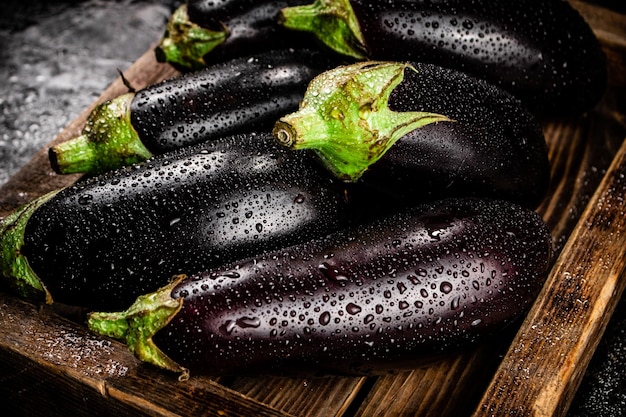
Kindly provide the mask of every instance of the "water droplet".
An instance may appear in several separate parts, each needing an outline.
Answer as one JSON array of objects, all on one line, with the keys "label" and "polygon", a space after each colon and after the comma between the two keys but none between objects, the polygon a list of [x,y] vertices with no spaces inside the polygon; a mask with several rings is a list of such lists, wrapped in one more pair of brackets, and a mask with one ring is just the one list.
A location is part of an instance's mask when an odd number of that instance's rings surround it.
[{"label": "water droplet", "polygon": [[443,281],[440,285],[440,289],[444,294],[448,294],[452,291],[453,287],[451,283],[447,281]]},{"label": "water droplet", "polygon": [[468,30],[471,30],[474,26],[473,22],[469,20],[464,20],[462,24],[463,27]]},{"label": "water droplet", "polygon": [[242,328],[256,328],[260,326],[261,322],[260,318],[254,317],[240,317],[236,322],[237,325]]},{"label": "water droplet", "polygon": [[350,314],[353,315],[357,314],[362,311],[361,307],[353,303],[349,303],[346,307],[346,311]]},{"label": "water droplet", "polygon": [[430,230],[429,233],[430,237],[435,241],[437,241],[441,240],[440,233],[441,235],[441,230]]},{"label": "water droplet", "polygon": [[86,205],[92,202],[93,198],[93,196],[89,194],[87,194],[80,196],[78,199],[78,203],[82,205]]},{"label": "water droplet", "polygon": [[325,277],[338,283],[344,285],[348,280],[348,278],[338,270],[327,263],[325,262],[319,265],[319,269]]},{"label": "water droplet", "polygon": [[422,282],[416,276],[412,275],[408,275],[407,278],[411,283],[415,285],[418,285]]},{"label": "water droplet", "polygon": [[330,321],[331,317],[330,313],[326,311],[321,314],[319,319],[319,323],[323,325],[327,325]]},{"label": "water droplet", "polygon": [[226,335],[230,335],[233,331],[237,324],[234,320],[228,320],[219,328],[222,333]]}]

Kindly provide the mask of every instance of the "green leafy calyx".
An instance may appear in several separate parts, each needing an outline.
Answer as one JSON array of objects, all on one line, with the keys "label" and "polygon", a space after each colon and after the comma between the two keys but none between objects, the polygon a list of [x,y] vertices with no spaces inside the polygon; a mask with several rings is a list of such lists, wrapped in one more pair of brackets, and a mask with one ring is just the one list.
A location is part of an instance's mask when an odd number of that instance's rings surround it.
[{"label": "green leafy calyx", "polygon": [[408,133],[427,124],[451,120],[444,115],[426,112],[393,112],[388,105],[389,98],[395,88],[403,81],[405,70],[416,70],[408,64],[395,62],[378,62],[372,61],[343,66],[321,74],[310,83],[298,111],[281,118],[274,127],[273,134],[280,144],[293,149],[314,149],[324,164],[335,176],[348,181],[356,181],[369,167],[383,156],[396,141]]},{"label": "green leafy calyx", "polygon": [[207,65],[203,57],[209,53],[228,38],[229,34],[228,28],[224,26],[218,31],[205,28],[189,20],[186,4],[179,7],[172,15],[166,27],[164,35],[155,51],[158,60],[162,62],[168,62],[179,68],[189,70],[195,70],[203,68]]},{"label": "green leafy calyx", "polygon": [[52,147],[49,152],[51,163],[56,172],[63,174],[78,173],[98,174],[143,161],[151,157],[152,153],[148,150],[140,139],[131,122],[130,107],[135,93],[127,93],[100,104],[89,115],[81,135]]},{"label": "green leafy calyx", "polygon": [[22,252],[24,245],[24,237],[27,224],[33,213],[43,204],[52,198],[59,191],[54,191],[42,196],[19,208],[4,219],[0,226],[0,276],[9,287],[16,291],[18,295],[27,298],[45,301],[52,304],[52,297],[43,283],[32,268],[27,258]]},{"label": "green leafy calyx", "polygon": [[279,16],[279,22],[288,29],[310,32],[331,49],[341,54],[361,60],[367,58],[367,47],[357,19],[349,0],[315,0],[313,4],[283,8]]},{"label": "green leafy calyx", "polygon": [[115,338],[124,341],[131,352],[141,361],[152,364],[164,369],[181,373],[180,380],[187,379],[189,375],[188,370],[175,362],[156,346],[152,339],[155,334],[169,323],[181,309],[183,304],[183,298],[174,299],[171,295],[172,291],[185,277],[181,275],[174,277],[171,283],[152,293],[139,296],[133,305],[127,310],[120,312],[92,312],[88,318],[88,325],[91,331],[99,335]]}]

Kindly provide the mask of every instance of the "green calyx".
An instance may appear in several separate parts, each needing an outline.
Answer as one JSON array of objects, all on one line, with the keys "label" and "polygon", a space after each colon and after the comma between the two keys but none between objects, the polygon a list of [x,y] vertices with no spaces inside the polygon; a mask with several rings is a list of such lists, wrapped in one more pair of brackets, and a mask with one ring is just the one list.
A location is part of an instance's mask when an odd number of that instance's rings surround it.
[{"label": "green calyx", "polygon": [[60,174],[83,173],[96,174],[112,170],[146,160],[153,155],[145,146],[130,122],[130,107],[135,93],[127,93],[99,105],[92,111],[80,136],[54,146],[49,151],[50,162],[54,170]]},{"label": "green calyx", "polygon": [[283,8],[279,16],[279,22],[285,27],[289,29],[310,32],[326,45],[336,52],[361,60],[367,58],[367,47],[357,19],[349,0],[315,0],[313,4]]},{"label": "green calyx", "polygon": [[313,149],[327,168],[338,178],[348,181],[356,181],[369,167],[383,156],[396,141],[408,133],[427,124],[451,120],[444,115],[425,112],[398,112],[390,110],[388,106],[389,97],[395,88],[403,81],[405,69],[416,70],[408,64],[393,62],[361,62],[355,64],[344,66],[321,74],[310,83],[298,111],[285,116],[275,124],[273,135],[281,145],[294,149]]},{"label": "green calyx", "polygon": [[162,62],[167,62],[184,69],[191,70],[201,69],[207,65],[203,57],[226,40],[229,35],[229,30],[224,26],[218,31],[208,29],[190,21],[188,14],[186,5],[182,5],[173,13],[166,27],[164,35],[155,51],[158,60]]},{"label": "green calyx", "polygon": [[4,219],[0,226],[0,275],[6,284],[22,297],[52,303],[52,297],[30,265],[27,258],[22,252],[24,244],[24,235],[26,226],[33,213],[43,204],[54,196],[59,191],[54,191],[38,198],[16,210]]},{"label": "green calyx", "polygon": [[128,310],[120,312],[94,312],[89,315],[87,324],[90,330],[96,334],[122,340],[136,357],[144,362],[152,364],[164,369],[181,373],[179,380],[186,380],[189,375],[188,370],[175,362],[157,347],[152,338],[157,332],[167,325],[182,308],[183,298],[175,299],[171,296],[172,289],[186,277],[180,274],[174,278],[171,283],[152,293],[140,296]]}]

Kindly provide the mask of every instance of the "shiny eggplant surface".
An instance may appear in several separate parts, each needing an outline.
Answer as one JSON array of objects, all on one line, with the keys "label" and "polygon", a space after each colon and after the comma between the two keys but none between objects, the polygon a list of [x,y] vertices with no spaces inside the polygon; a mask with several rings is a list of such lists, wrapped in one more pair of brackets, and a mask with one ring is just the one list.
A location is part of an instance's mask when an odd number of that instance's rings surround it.
[{"label": "shiny eggplant surface", "polygon": [[233,263],[176,281],[157,292],[142,296],[126,311],[118,313],[93,313],[89,319],[90,328],[98,333],[123,339],[141,359],[171,370],[221,375],[260,374],[353,374],[373,374],[412,367],[479,340],[500,330],[523,313],[539,292],[551,261],[552,243],[547,227],[536,213],[507,202],[475,199],[449,199],[418,207],[302,244]]},{"label": "shiny eggplant surface", "polygon": [[490,0],[394,0],[382,1],[360,0],[315,0],[311,5],[297,6],[283,10],[282,16],[285,26],[296,30],[310,31],[333,49],[360,59],[414,61],[431,63],[460,70],[485,79],[514,94],[539,115],[575,113],[587,110],[594,106],[603,94],[606,84],[605,58],[598,42],[591,29],[581,16],[566,0],[526,0],[512,1]]},{"label": "shiny eggplant surface", "polygon": [[318,74],[335,66],[338,61],[311,50],[289,50],[285,49],[250,55],[214,65],[199,71],[163,81],[134,93],[130,92],[101,104],[90,115],[80,136],[52,147],[49,151],[50,163],[57,173],[99,173],[141,161],[158,154],[225,136],[262,130],[269,130],[277,118],[297,108],[308,83]]},{"label": "shiny eggplant surface", "polygon": [[3,256],[0,260],[0,270],[5,281],[13,287],[26,286],[44,293],[53,301],[92,308],[128,305],[138,295],[164,285],[172,274],[198,272],[227,262],[321,236],[344,226],[352,218],[346,206],[343,184],[333,178],[304,154],[291,152],[274,144],[270,133],[243,135],[225,138],[156,157],[142,164],[88,179],[25,206],[4,221],[0,230]]}]

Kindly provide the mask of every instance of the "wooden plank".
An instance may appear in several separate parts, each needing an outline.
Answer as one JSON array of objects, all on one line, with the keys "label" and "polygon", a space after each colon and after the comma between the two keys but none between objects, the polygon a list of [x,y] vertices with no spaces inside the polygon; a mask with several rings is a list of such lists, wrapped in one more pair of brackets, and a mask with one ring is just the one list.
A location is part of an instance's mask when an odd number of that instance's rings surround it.
[{"label": "wooden plank", "polygon": [[325,417],[342,416],[350,406],[368,378],[333,377],[308,379],[288,378],[248,378],[236,378],[233,383],[227,384],[228,387],[270,406],[285,412],[296,415],[305,415],[309,417]]},{"label": "wooden plank", "polygon": [[[458,417],[464,415],[465,410],[471,409],[475,404],[475,399],[484,389],[498,361],[486,361],[486,357],[493,358],[490,353],[486,355],[487,351],[492,350],[484,347],[445,359],[431,366],[418,369],[406,374],[381,377],[376,381],[369,394],[361,404],[355,415],[359,417],[370,416],[386,417],[407,416],[434,417],[453,416]],[[473,383],[467,383],[471,379]]]}]

